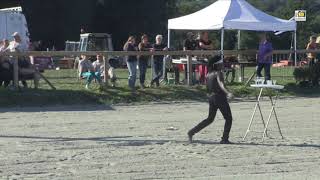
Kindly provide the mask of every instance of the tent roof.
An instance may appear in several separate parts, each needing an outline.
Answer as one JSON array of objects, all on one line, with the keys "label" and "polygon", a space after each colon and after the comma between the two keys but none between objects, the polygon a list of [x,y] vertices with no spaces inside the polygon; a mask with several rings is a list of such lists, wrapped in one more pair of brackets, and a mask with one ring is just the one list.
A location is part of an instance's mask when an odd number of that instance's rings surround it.
[{"label": "tent roof", "polygon": [[280,19],[267,14],[257,9],[248,3],[244,0],[218,0],[218,1],[203,9],[199,11],[192,14],[177,18],[168,20],[168,29],[189,30],[218,30],[223,28],[226,29],[247,30],[262,31],[296,31],[296,22]]}]

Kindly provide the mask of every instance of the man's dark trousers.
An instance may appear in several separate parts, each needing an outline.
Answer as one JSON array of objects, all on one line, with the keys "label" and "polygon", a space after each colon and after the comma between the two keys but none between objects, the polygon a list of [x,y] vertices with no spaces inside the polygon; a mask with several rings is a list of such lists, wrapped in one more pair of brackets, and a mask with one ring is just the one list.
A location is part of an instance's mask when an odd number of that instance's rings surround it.
[{"label": "man's dark trousers", "polygon": [[208,118],[199,123],[199,124],[188,132],[192,135],[193,135],[197,133],[212,123],[214,120],[218,109],[220,110],[223,116],[226,121],[225,123],[223,136],[222,139],[224,140],[228,140],[232,124],[232,115],[231,110],[229,104],[227,100],[227,98],[224,94],[218,95],[213,95],[209,97],[209,114]]},{"label": "man's dark trousers", "polygon": [[257,77],[262,77],[262,76],[261,72],[263,68],[264,69],[265,75],[265,80],[271,80],[271,72],[270,74],[271,68],[271,64],[267,63],[258,63],[257,72]]}]

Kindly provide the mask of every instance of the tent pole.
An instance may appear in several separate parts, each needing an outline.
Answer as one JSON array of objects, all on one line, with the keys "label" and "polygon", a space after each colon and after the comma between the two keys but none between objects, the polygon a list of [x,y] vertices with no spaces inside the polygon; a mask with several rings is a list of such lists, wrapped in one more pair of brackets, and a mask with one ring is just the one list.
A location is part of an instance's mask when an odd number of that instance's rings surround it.
[{"label": "tent pole", "polygon": [[168,31],[168,38],[167,47],[170,48],[170,34],[171,32],[169,28]]},{"label": "tent pole", "polygon": [[[241,56],[239,52],[241,48],[241,30],[238,30],[238,32],[237,39],[238,37],[237,41],[238,45],[237,48],[238,52],[237,59],[238,57],[238,62],[240,62],[241,58]],[[242,82],[243,80],[244,79],[240,77],[243,77],[242,72],[243,71],[239,71],[241,73],[239,75],[240,79],[239,77],[239,82]]]},{"label": "tent pole", "polygon": [[223,61],[224,58],[224,28],[222,28],[221,31],[221,57]]},{"label": "tent pole", "polygon": [[238,30],[238,50],[242,49],[241,48],[241,30]]},{"label": "tent pole", "polygon": [[294,34],[294,47],[295,61],[295,66],[297,66],[297,33],[295,29]]}]

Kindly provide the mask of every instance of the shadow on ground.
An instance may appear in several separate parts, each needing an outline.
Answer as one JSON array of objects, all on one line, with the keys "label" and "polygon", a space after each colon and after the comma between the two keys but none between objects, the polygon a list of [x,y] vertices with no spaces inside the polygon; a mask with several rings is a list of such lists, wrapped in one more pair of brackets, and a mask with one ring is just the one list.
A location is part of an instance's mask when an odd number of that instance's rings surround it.
[{"label": "shadow on ground", "polygon": [[28,89],[20,91],[12,91],[5,89],[0,89],[0,108],[25,107],[40,107],[68,105],[80,106],[87,105],[107,105],[123,103],[140,103],[158,101],[183,101],[187,100],[198,101],[206,101],[206,93],[201,89],[185,87],[186,86],[178,86],[174,87],[149,88],[142,90],[138,89],[136,93],[132,94],[129,88],[117,87],[114,88],[108,87],[103,90],[99,90],[96,86],[89,90],[54,90],[40,89],[36,90],[32,89]]},{"label": "shadow on ground", "polygon": [[[112,145],[119,146],[143,146],[155,144],[159,144],[160,145],[168,143],[175,143],[180,144],[187,145],[190,144],[186,141],[170,140],[163,139],[162,141],[161,139],[157,140],[153,140],[147,139],[149,140],[137,139],[129,139],[134,137],[132,136],[125,136],[103,137],[90,137],[86,138],[76,137],[71,138],[67,137],[52,137],[32,136],[7,135],[0,135],[0,138],[7,139],[25,139],[38,140],[31,143],[37,143],[60,142],[64,142],[83,141],[87,141],[108,142],[112,142],[116,143]],[[257,143],[235,142],[237,143],[230,144],[230,146],[251,146],[282,147],[288,147],[311,148],[320,148],[320,145],[316,144],[309,144],[305,143],[301,144],[277,144]],[[196,144],[205,145],[217,145],[220,143],[219,142],[199,140],[195,140],[192,144],[189,145],[198,145]]]}]

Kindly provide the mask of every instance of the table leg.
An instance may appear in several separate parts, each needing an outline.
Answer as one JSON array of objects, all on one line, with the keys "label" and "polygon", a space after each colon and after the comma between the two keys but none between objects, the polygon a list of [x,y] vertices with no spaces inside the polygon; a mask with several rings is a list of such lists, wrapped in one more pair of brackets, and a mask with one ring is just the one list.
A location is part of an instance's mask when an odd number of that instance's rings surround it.
[{"label": "table leg", "polygon": [[280,134],[283,140],[283,136],[281,131],[280,126],[276,112],[275,108],[277,97],[278,99],[278,92],[274,101],[273,100],[271,96],[269,96],[270,100],[270,101],[272,105],[268,118],[266,126],[264,130],[263,137],[262,136],[262,141],[263,141],[266,135],[267,130],[269,123],[271,119],[272,113],[276,114],[275,115],[275,116],[277,123]]},{"label": "table leg", "polygon": [[240,64],[240,82],[244,82],[244,65],[242,64]]},{"label": "table leg", "polygon": [[273,106],[273,112],[275,116],[278,128],[280,134],[282,138],[283,139],[284,139],[280,126],[278,118],[275,107],[276,105],[276,101],[278,98],[278,92],[276,96],[274,103],[271,98],[271,102]]},{"label": "table leg", "polygon": [[[263,125],[264,130],[266,126],[264,119],[260,105],[259,103],[258,106],[261,117],[261,118]],[[266,132],[266,136],[268,136],[267,131]]]},{"label": "table leg", "polygon": [[263,118],[263,116],[260,109],[260,105],[259,102],[260,104],[260,99],[262,95],[263,89],[262,87],[260,90],[259,96],[257,98],[256,104],[253,112],[251,118],[249,125],[245,134],[243,138],[244,141],[246,137],[250,130],[255,114],[258,107],[259,107],[261,117]]}]

